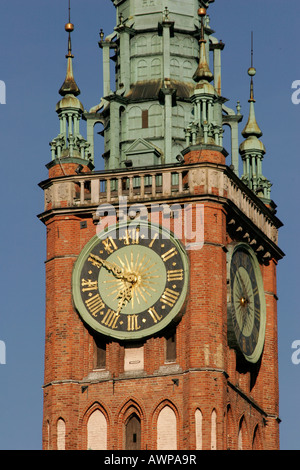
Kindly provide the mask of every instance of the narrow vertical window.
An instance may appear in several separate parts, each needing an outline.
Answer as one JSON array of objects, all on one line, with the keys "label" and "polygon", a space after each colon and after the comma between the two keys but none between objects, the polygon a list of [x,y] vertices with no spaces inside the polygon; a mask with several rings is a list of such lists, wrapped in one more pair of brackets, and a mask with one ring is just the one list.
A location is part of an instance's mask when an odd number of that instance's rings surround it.
[{"label": "narrow vertical window", "polygon": [[243,418],[242,418],[239,424],[238,439],[238,450],[243,450],[243,433],[242,428],[243,430]]},{"label": "narrow vertical window", "polygon": [[103,413],[99,410],[95,410],[90,416],[87,425],[87,450],[107,450],[107,423],[106,418]]},{"label": "narrow vertical window", "polygon": [[202,450],[202,414],[200,410],[198,408],[195,413],[195,422],[196,440],[196,450]]},{"label": "narrow vertical window", "polygon": [[217,450],[217,440],[216,423],[216,419],[217,417],[216,412],[217,411],[213,410],[211,416],[211,450]]},{"label": "narrow vertical window", "polygon": [[175,331],[171,331],[165,338],[165,342],[166,356],[165,358],[166,362],[176,362],[177,355],[176,352],[176,333]]},{"label": "narrow vertical window", "polygon": [[66,434],[65,426],[65,422],[61,417],[57,422],[57,450],[65,450],[65,432]]},{"label": "narrow vertical window", "polygon": [[140,420],[136,414],[133,414],[128,420],[126,424],[126,450],[140,450],[141,446],[141,424]]},{"label": "narrow vertical window", "polygon": [[94,368],[97,369],[105,369],[106,367],[106,343],[100,338],[95,336],[94,341]]},{"label": "narrow vertical window", "polygon": [[148,110],[142,110],[142,128],[144,129],[148,128],[149,124],[148,115]]},{"label": "narrow vertical window", "polygon": [[50,450],[50,424],[48,419],[47,422],[47,450]]},{"label": "narrow vertical window", "polygon": [[260,440],[258,425],[257,425],[255,429],[253,439],[252,446],[252,450],[259,450],[261,449]]}]

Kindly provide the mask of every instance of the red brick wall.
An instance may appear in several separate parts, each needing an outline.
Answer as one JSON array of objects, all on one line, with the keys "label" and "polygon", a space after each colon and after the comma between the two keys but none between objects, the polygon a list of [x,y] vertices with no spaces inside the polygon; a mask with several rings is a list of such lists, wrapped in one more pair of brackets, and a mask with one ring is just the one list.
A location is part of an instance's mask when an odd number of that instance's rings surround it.
[{"label": "red brick wall", "polygon": [[[93,335],[83,323],[72,304],[71,280],[74,262],[84,246],[97,231],[91,217],[82,218],[75,216],[55,216],[47,221],[46,302],[45,365],[43,443],[45,449],[56,449],[56,423],[61,416],[66,422],[66,449],[87,449],[87,419],[96,406],[106,415],[108,426],[108,449],[124,449],[124,423],[133,410],[141,417],[142,431],[142,449],[156,449],[156,426],[158,414],[165,404],[170,404],[177,417],[177,437],[179,450],[195,450],[195,412],[198,407],[203,415],[203,449],[211,449],[211,413],[215,408],[217,415],[217,449],[237,448],[239,427],[242,417],[243,448],[252,449],[255,429],[258,425],[257,438],[255,444],[257,448],[271,449],[279,447],[278,422],[272,417],[265,416],[278,414],[277,332],[276,307],[276,264],[272,261],[262,269],[267,297],[267,328],[265,348],[260,369],[254,384],[249,371],[236,368],[236,353],[227,346],[227,302],[226,247],[228,236],[226,232],[226,211],[221,203],[204,201],[205,243],[202,249],[189,251],[190,269],[190,285],[186,311],[177,327],[177,359],[178,371],[165,376],[157,371],[165,364],[165,344],[163,333],[144,342],[144,376],[130,379],[124,375],[124,345],[115,341],[109,341],[107,347],[107,369],[111,373],[108,379],[98,383],[90,383],[83,381],[93,369]],[[81,220],[86,220],[87,228],[80,229]],[[178,379],[178,385],[173,383],[172,378]],[[82,385],[89,385],[83,392]]]}]

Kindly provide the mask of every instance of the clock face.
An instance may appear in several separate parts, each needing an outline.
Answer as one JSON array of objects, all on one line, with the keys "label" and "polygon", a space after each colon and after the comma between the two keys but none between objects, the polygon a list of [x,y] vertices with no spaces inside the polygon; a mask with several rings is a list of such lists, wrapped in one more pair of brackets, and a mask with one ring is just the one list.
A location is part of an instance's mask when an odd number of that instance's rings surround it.
[{"label": "clock face", "polygon": [[230,268],[229,285],[230,289],[228,311],[228,334],[230,346],[237,347],[248,361],[254,363],[258,361],[262,352],[264,343],[266,316],[266,308],[262,277],[258,261],[252,249],[245,244],[238,244],[229,252],[230,264]]},{"label": "clock face", "polygon": [[100,333],[120,339],[138,339],[155,333],[169,324],[181,312],[186,296],[188,281],[188,262],[186,254],[180,242],[161,227],[143,222],[136,224],[114,226],[101,234],[94,237],[85,247],[81,253],[74,267],[72,283],[74,304],[82,318],[94,329]]}]

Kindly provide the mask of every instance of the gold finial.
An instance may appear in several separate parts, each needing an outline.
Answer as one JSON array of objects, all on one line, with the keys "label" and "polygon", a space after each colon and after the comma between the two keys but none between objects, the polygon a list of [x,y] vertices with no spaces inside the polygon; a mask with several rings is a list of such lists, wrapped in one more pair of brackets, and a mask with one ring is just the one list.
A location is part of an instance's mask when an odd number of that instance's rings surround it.
[{"label": "gold finial", "polygon": [[213,81],[213,75],[211,71],[207,62],[206,55],[206,43],[204,31],[204,18],[206,15],[206,8],[198,8],[198,14],[201,18],[201,36],[199,41],[200,45],[200,58],[198,67],[193,77],[194,81],[198,82],[202,80]]},{"label": "gold finial", "polygon": [[66,33],[67,31],[70,35],[70,33],[73,32],[74,28],[74,26],[71,22],[71,7],[70,0],[69,0],[69,4],[68,8],[69,14],[69,18],[68,23],[66,23],[65,27]]},{"label": "gold finial", "polygon": [[73,32],[74,28],[74,25],[71,23],[67,23],[65,26],[65,30],[70,33]]},{"label": "gold finial", "polygon": [[68,8],[69,12],[69,19],[65,26],[65,30],[68,34],[69,35],[68,42],[68,55],[65,57],[75,57],[72,55],[71,36],[71,32],[75,31],[74,30],[74,25],[75,24],[71,23],[71,7],[70,0],[68,0],[69,4]]},{"label": "gold finial", "polygon": [[198,15],[201,17],[205,17],[206,15],[206,9],[204,8],[199,8],[198,11]]},{"label": "gold finial", "polygon": [[201,37],[200,42],[206,42],[204,36],[204,18],[206,15],[206,9],[204,8],[199,8],[198,10],[198,14],[201,18]]}]

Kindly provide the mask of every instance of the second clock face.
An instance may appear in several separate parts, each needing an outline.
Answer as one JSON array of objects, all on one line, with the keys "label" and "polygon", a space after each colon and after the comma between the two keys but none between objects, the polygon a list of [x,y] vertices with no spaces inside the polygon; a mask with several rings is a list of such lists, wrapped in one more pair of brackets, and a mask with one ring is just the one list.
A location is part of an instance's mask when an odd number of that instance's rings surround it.
[{"label": "second clock face", "polygon": [[183,305],[186,296],[188,281],[188,263],[186,254],[179,241],[160,227],[141,223],[137,225],[121,225],[95,237],[86,245],[79,257],[74,270],[73,279],[73,296],[75,305],[83,318],[88,324],[101,333],[121,339],[136,339],[153,334],[164,327],[177,316]]},{"label": "second clock face", "polygon": [[258,262],[253,251],[246,245],[241,243],[234,248],[230,262],[230,292],[229,315],[229,333],[234,336],[235,342],[242,353],[247,360],[254,363],[258,361],[263,349],[265,329],[266,314],[265,299],[262,278]]}]

